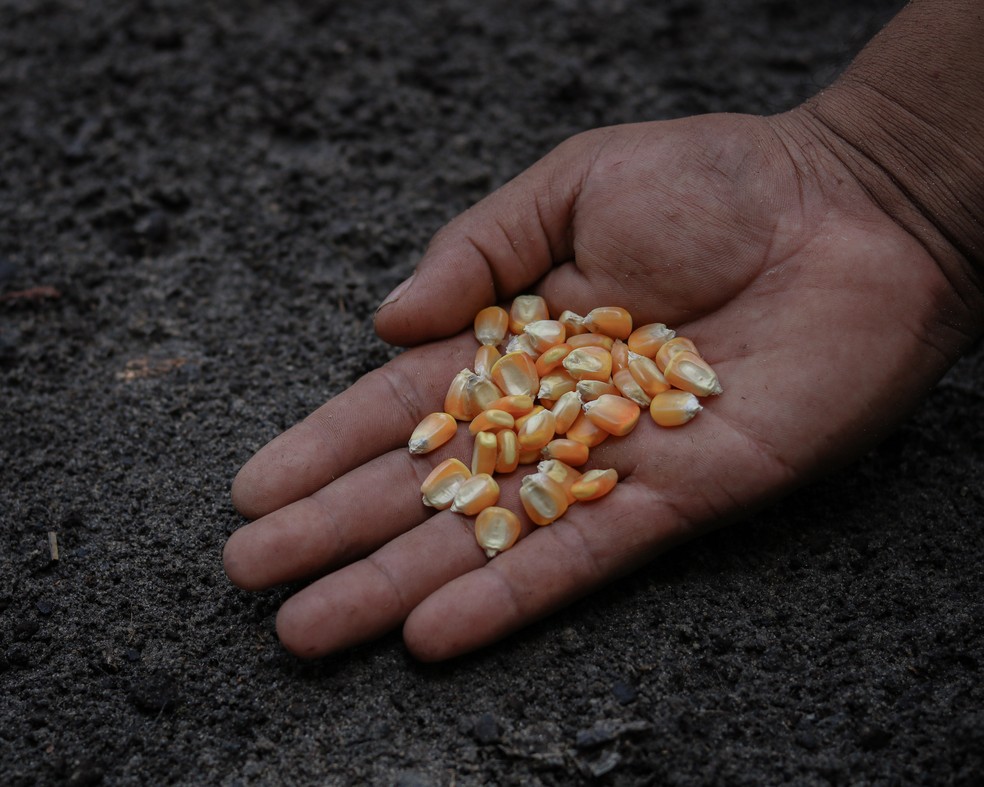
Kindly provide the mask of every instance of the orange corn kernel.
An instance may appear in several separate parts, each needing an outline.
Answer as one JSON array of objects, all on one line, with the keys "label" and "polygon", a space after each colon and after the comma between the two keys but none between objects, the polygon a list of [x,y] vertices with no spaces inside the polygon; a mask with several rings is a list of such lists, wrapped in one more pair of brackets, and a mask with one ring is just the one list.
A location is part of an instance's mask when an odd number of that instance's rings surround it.
[{"label": "orange corn kernel", "polygon": [[577,481],[571,486],[571,493],[577,501],[588,501],[597,499],[609,493],[616,486],[618,479],[618,473],[613,469],[601,470],[597,469],[588,471]]},{"label": "orange corn kernel", "polygon": [[627,345],[620,340],[616,340],[613,344],[610,352],[612,359],[612,369],[613,377],[615,372],[628,367],[629,355],[629,349]]},{"label": "orange corn kernel", "polygon": [[540,449],[535,449],[525,450],[521,449],[519,453],[518,462],[519,465],[528,465],[537,464],[541,459]]},{"label": "orange corn kernel", "polygon": [[495,472],[505,474],[515,471],[519,463],[520,454],[520,450],[517,437],[515,432],[510,430],[504,430],[496,433],[497,447],[497,452],[495,468]]},{"label": "orange corn kernel", "polygon": [[500,358],[492,368],[492,380],[503,393],[509,395],[521,395],[534,396],[539,386],[539,378],[533,360],[523,352],[510,352]]},{"label": "orange corn kernel", "polygon": [[533,345],[532,338],[524,333],[520,335],[511,337],[507,343],[506,348],[506,353],[521,353],[530,357],[535,361],[540,354]]},{"label": "orange corn kernel", "polygon": [[489,409],[478,414],[469,425],[469,433],[473,436],[482,431],[487,431],[495,433],[505,429],[510,430],[514,428],[515,422],[514,417],[507,412],[501,410]]},{"label": "orange corn kernel", "polygon": [[672,356],[665,367],[664,374],[668,382],[675,387],[699,396],[719,395],[723,391],[715,371],[700,356],[695,353],[687,351],[681,351]]},{"label": "orange corn kernel", "polygon": [[650,397],[669,389],[670,385],[661,371],[653,360],[647,357],[630,351],[629,358],[629,369],[633,377],[646,394]]},{"label": "orange corn kernel", "polygon": [[620,396],[605,394],[593,401],[587,402],[583,405],[584,412],[588,419],[602,430],[619,437],[629,434],[635,427],[638,422],[640,414],[640,407],[633,402]]},{"label": "orange corn kernel", "polygon": [[552,346],[548,349],[537,358],[535,362],[535,367],[541,378],[557,369],[561,364],[563,360],[572,349],[566,342]]},{"label": "orange corn kernel", "polygon": [[554,438],[542,449],[541,454],[544,459],[557,459],[573,467],[578,467],[585,464],[589,457],[589,448],[584,444],[570,439],[560,438]]},{"label": "orange corn kernel", "polygon": [[522,481],[520,491],[520,499],[525,510],[530,519],[537,525],[547,525],[563,515],[569,506],[567,496],[561,485],[542,472],[538,472],[527,476]]},{"label": "orange corn kernel", "polygon": [[583,334],[589,332],[584,325],[584,318],[569,310],[565,310],[560,315],[558,319],[566,328],[567,337]]},{"label": "orange corn kernel", "polygon": [[615,339],[627,339],[632,332],[632,317],[626,309],[619,307],[600,307],[590,311],[584,318],[584,325],[591,333],[599,333]]},{"label": "orange corn kernel", "polygon": [[502,342],[506,334],[509,324],[509,314],[502,308],[498,306],[490,306],[479,311],[474,320],[474,332],[477,340],[484,346],[495,346]]},{"label": "orange corn kernel", "polygon": [[680,390],[668,390],[653,397],[649,410],[654,421],[659,425],[665,427],[670,427],[682,425],[693,419],[702,409],[697,397],[691,392]]},{"label": "orange corn kernel", "polygon": [[467,384],[473,373],[468,369],[463,369],[453,378],[445,398],[444,410],[458,420],[470,421],[480,410],[466,388]]},{"label": "orange corn kernel", "polygon": [[584,443],[590,449],[599,445],[610,436],[608,432],[595,425],[582,411],[565,434],[565,438]]},{"label": "orange corn kernel", "polygon": [[639,384],[628,368],[624,368],[614,373],[613,378],[613,383],[622,396],[634,402],[641,407],[648,407],[650,402],[650,397]]},{"label": "orange corn kernel", "polygon": [[617,388],[612,382],[603,382],[595,380],[584,380],[577,383],[576,391],[582,403],[595,400],[601,396],[607,394],[616,395],[620,394]]},{"label": "orange corn kernel", "polygon": [[514,334],[518,335],[522,334],[526,325],[532,322],[549,319],[549,315],[546,303],[542,297],[534,295],[520,295],[513,300],[509,313],[509,330]]},{"label": "orange corn kernel", "polygon": [[478,514],[475,524],[476,541],[490,559],[500,552],[506,550],[513,546],[517,541],[521,531],[521,524],[519,518],[510,510],[493,505],[484,509]]},{"label": "orange corn kernel", "polygon": [[542,353],[554,346],[563,343],[566,337],[566,328],[558,321],[546,319],[532,322],[524,326],[524,333],[529,336],[534,348],[538,353]]},{"label": "orange corn kernel", "polygon": [[599,347],[611,351],[615,341],[610,337],[602,334],[588,333],[584,333],[572,336],[568,336],[566,343],[575,349],[590,346]]},{"label": "orange corn kernel", "polygon": [[628,338],[628,347],[631,351],[649,358],[654,358],[658,350],[668,341],[676,336],[676,332],[661,323],[651,323],[636,328]]},{"label": "orange corn kernel", "polygon": [[408,442],[408,447],[411,454],[426,454],[445,444],[454,437],[457,429],[457,422],[453,416],[445,412],[428,414],[413,431]]},{"label": "orange corn kernel", "polygon": [[542,404],[536,404],[529,412],[516,418],[515,429],[517,432],[528,418],[546,409]]},{"label": "orange corn kernel", "polygon": [[543,473],[556,482],[563,488],[568,504],[575,502],[575,499],[571,493],[571,488],[575,482],[581,478],[582,474],[571,466],[563,461],[555,459],[547,459],[537,464],[537,471]]},{"label": "orange corn kernel", "polygon": [[491,345],[482,345],[476,352],[474,364],[474,370],[477,375],[487,378],[491,377],[491,370],[495,363],[501,358],[501,354],[495,346]]},{"label": "orange corn kernel", "polygon": [[552,410],[555,417],[555,432],[558,434],[565,434],[576,419],[581,413],[581,401],[576,392],[565,393],[557,400]]},{"label": "orange corn kernel", "polygon": [[507,395],[491,403],[487,409],[494,409],[506,412],[516,418],[529,413],[534,407],[534,401],[532,396],[528,395]]},{"label": "orange corn kernel", "polygon": [[605,382],[610,379],[612,371],[612,358],[609,351],[600,347],[589,346],[573,349],[563,360],[562,365],[575,380],[595,380]]},{"label": "orange corn kernel", "polygon": [[673,355],[682,351],[689,351],[699,355],[696,346],[690,339],[680,336],[676,336],[668,341],[661,346],[654,357],[654,360],[661,371],[665,372],[665,367]]},{"label": "orange corn kernel", "polygon": [[494,472],[497,456],[497,439],[495,434],[491,432],[478,432],[475,436],[473,447],[471,470],[472,475],[486,473],[490,475]]},{"label": "orange corn kernel", "polygon": [[542,449],[555,435],[555,418],[552,412],[544,409],[525,418],[517,431],[517,436],[520,448],[524,451],[537,450]]},{"label": "orange corn kernel", "polygon": [[498,500],[500,491],[499,486],[489,473],[474,474],[460,485],[455,494],[450,511],[468,516],[477,514],[484,509],[495,504]]},{"label": "orange corn kernel", "polygon": [[548,374],[540,379],[540,385],[537,397],[542,401],[555,401],[565,394],[570,392],[574,392],[576,387],[577,383],[566,371],[560,370]]},{"label": "orange corn kernel", "polygon": [[459,486],[472,476],[469,470],[459,459],[447,459],[436,466],[426,478],[421,486],[422,504],[441,510],[449,508],[452,504]]}]

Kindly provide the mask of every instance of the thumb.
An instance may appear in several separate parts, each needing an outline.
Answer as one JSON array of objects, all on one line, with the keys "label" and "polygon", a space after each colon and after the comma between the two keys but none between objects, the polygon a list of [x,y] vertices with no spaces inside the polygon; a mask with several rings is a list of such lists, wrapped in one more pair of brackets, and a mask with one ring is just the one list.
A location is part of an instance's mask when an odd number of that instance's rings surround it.
[{"label": "thumb", "polygon": [[413,275],[391,292],[375,313],[375,328],[380,337],[391,344],[410,345],[453,335],[468,327],[479,309],[527,290],[545,274],[553,264],[572,258],[571,222],[574,204],[589,157],[576,137],[563,144],[520,175],[451,221],[434,236]]}]

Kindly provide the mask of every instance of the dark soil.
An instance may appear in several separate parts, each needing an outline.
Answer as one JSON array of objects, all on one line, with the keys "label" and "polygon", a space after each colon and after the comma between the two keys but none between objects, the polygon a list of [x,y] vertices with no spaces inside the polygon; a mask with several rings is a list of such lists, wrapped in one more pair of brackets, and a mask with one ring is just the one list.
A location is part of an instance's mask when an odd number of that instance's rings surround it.
[{"label": "dark soil", "polygon": [[628,579],[487,651],[433,668],[412,662],[397,635],[317,663],[301,663],[280,649],[272,618],[286,590],[249,595],[228,585],[219,560],[224,539],[242,523],[228,500],[229,479],[254,450],[393,353],[371,333],[371,315],[381,296],[408,274],[430,235],[447,220],[577,131],[598,125],[724,110],[769,113],[791,107],[827,83],[900,5],[899,0],[720,0],[382,3],[5,0],[0,13],[0,784],[611,784],[981,784],[984,765],[984,395],[984,350],[966,357],[893,437],[858,463],[739,525],[678,549]]}]

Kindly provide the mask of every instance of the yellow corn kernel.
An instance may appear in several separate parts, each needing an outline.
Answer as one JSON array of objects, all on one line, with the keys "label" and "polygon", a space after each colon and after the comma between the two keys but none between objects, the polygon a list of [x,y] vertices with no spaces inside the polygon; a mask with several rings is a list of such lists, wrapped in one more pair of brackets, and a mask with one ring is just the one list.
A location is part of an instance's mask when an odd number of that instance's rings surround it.
[{"label": "yellow corn kernel", "polygon": [[567,496],[562,486],[541,471],[527,476],[522,481],[520,491],[520,499],[527,514],[534,523],[541,526],[549,524],[563,515],[569,506]]},{"label": "yellow corn kernel", "polygon": [[554,346],[563,343],[566,337],[566,327],[558,321],[546,319],[532,322],[524,326],[524,333],[529,336],[534,348],[538,353],[542,353]]},{"label": "yellow corn kernel", "polygon": [[495,557],[499,552],[506,550],[513,546],[517,541],[521,531],[521,524],[519,518],[510,510],[495,505],[484,509],[478,514],[475,524],[475,533],[477,542],[489,558]]},{"label": "yellow corn kernel", "polygon": [[678,426],[689,422],[702,408],[696,396],[688,391],[678,390],[668,390],[653,397],[649,410],[653,419],[658,425],[666,427]]},{"label": "yellow corn kernel", "polygon": [[565,438],[573,440],[583,443],[590,449],[599,445],[610,436],[608,432],[595,425],[582,411],[565,433]]},{"label": "yellow corn kernel", "polygon": [[518,460],[518,465],[529,465],[538,463],[541,459],[540,448],[527,450],[521,449],[519,453]]},{"label": "yellow corn kernel", "polygon": [[628,338],[628,347],[631,351],[649,358],[654,358],[661,346],[676,336],[676,332],[661,323],[651,323],[636,328]]},{"label": "yellow corn kernel", "polygon": [[648,357],[629,351],[629,369],[633,377],[646,394],[650,397],[669,389],[670,385],[654,361]]},{"label": "yellow corn kernel", "polygon": [[517,437],[515,432],[510,430],[504,430],[496,433],[497,447],[497,452],[495,468],[496,473],[506,474],[515,471],[519,463],[520,450]]},{"label": "yellow corn kernel", "polygon": [[558,319],[565,327],[566,331],[568,337],[583,334],[588,332],[583,323],[584,318],[569,310],[565,310],[560,315]]},{"label": "yellow corn kernel", "polygon": [[585,464],[589,457],[589,448],[582,443],[573,440],[562,438],[554,438],[541,451],[542,458],[559,460],[573,467],[578,467]]},{"label": "yellow corn kernel", "polygon": [[632,332],[632,317],[626,309],[619,307],[600,307],[590,311],[584,318],[584,325],[591,333],[599,333],[615,339],[627,339]]},{"label": "yellow corn kernel", "polygon": [[644,391],[628,368],[624,368],[614,373],[612,378],[614,386],[622,396],[634,402],[641,407],[648,407],[650,402],[650,396]]},{"label": "yellow corn kernel", "polygon": [[509,330],[514,334],[518,335],[522,334],[526,325],[534,321],[549,319],[548,309],[546,303],[542,297],[534,295],[520,295],[513,300],[509,313]]},{"label": "yellow corn kernel", "polygon": [[518,432],[526,420],[532,416],[546,409],[542,404],[536,404],[529,412],[515,419],[515,430]]},{"label": "yellow corn kernel", "polygon": [[629,349],[627,345],[620,340],[615,340],[610,351],[612,359],[612,375],[619,370],[627,368],[629,359]]},{"label": "yellow corn kernel", "polygon": [[543,448],[555,435],[555,418],[552,412],[544,409],[525,418],[517,431],[517,437],[520,447],[523,451],[538,450]]},{"label": "yellow corn kernel", "polygon": [[618,395],[619,391],[613,383],[594,380],[585,380],[577,383],[576,391],[582,403],[595,400],[604,394]]},{"label": "yellow corn kernel", "polygon": [[600,470],[596,469],[587,472],[577,481],[572,485],[571,492],[575,499],[583,502],[597,499],[609,493],[615,486],[618,480],[617,472],[613,469]]},{"label": "yellow corn kernel", "polygon": [[491,376],[493,381],[503,394],[534,396],[539,386],[539,377],[535,368],[534,362],[527,354],[520,352],[510,352],[500,358],[493,367]]},{"label": "yellow corn kernel", "polygon": [[472,455],[471,470],[472,475],[486,473],[490,475],[494,472],[497,458],[497,439],[495,434],[491,432],[478,432],[475,436]]},{"label": "yellow corn kernel", "polygon": [[577,383],[567,372],[562,370],[550,373],[540,378],[540,386],[536,397],[542,402],[558,400],[564,394],[575,391]]},{"label": "yellow corn kernel", "polygon": [[581,413],[581,401],[576,391],[565,394],[558,399],[552,410],[555,417],[555,432],[558,434],[565,434],[576,419]]},{"label": "yellow corn kernel", "polygon": [[680,336],[675,336],[674,338],[667,341],[661,346],[654,357],[654,360],[660,370],[665,373],[665,368],[671,357],[675,354],[682,351],[689,351],[699,355],[695,344],[688,338]]},{"label": "yellow corn kernel", "polygon": [[478,414],[469,425],[469,433],[473,436],[482,431],[487,431],[496,433],[502,430],[509,430],[513,429],[515,425],[515,418],[507,412],[501,410],[489,409]]},{"label": "yellow corn kernel", "polygon": [[716,374],[709,364],[695,353],[687,351],[681,351],[671,357],[664,370],[664,374],[668,382],[675,387],[699,396],[718,395],[723,390]]},{"label": "yellow corn kernel", "polygon": [[538,351],[534,348],[532,338],[524,333],[520,335],[511,337],[507,343],[506,348],[506,353],[521,353],[530,357],[535,361],[539,355]]},{"label": "yellow corn kernel", "polygon": [[476,352],[474,364],[474,370],[477,375],[487,378],[491,377],[491,370],[495,363],[501,358],[501,354],[495,346],[491,345],[482,345]]},{"label": "yellow corn kernel", "polygon": [[566,343],[574,349],[591,346],[604,348],[610,352],[614,344],[614,340],[610,337],[602,334],[588,333],[585,333],[572,336],[568,336]]},{"label": "yellow corn kernel", "polygon": [[477,514],[484,509],[495,504],[498,500],[500,491],[499,486],[489,473],[474,474],[459,486],[450,509],[450,511],[468,516]]},{"label": "yellow corn kernel", "polygon": [[563,360],[562,365],[575,380],[594,380],[606,382],[610,379],[612,371],[612,358],[609,351],[601,347],[588,346],[572,350]]},{"label": "yellow corn kernel", "polygon": [[566,342],[552,346],[548,349],[537,358],[535,362],[535,367],[538,373],[541,378],[550,373],[557,370],[566,356],[572,349]]},{"label": "yellow corn kernel", "polygon": [[636,403],[617,395],[606,394],[593,401],[587,402],[583,405],[584,412],[588,419],[601,429],[619,437],[627,435],[635,428],[640,416],[640,408]]},{"label": "yellow corn kernel", "polygon": [[456,434],[457,422],[453,416],[444,412],[428,414],[418,425],[412,433],[408,443],[408,447],[411,454],[426,454],[447,443]]},{"label": "yellow corn kernel", "polygon": [[479,311],[474,320],[474,332],[477,340],[484,346],[496,346],[502,342],[506,334],[509,323],[509,314],[502,308],[498,306],[490,306]]},{"label": "yellow corn kernel", "polygon": [[505,411],[516,418],[529,413],[535,407],[533,397],[529,395],[506,395],[491,403],[487,409],[493,409]]},{"label": "yellow corn kernel", "polygon": [[575,499],[571,493],[571,489],[574,483],[582,477],[581,473],[568,464],[560,460],[554,459],[548,459],[540,462],[537,466],[537,471],[545,474],[560,485],[564,491],[568,504],[575,502]]},{"label": "yellow corn kernel", "polygon": [[452,504],[459,486],[472,476],[469,470],[459,459],[447,459],[436,466],[421,484],[422,504],[441,510],[449,508]]},{"label": "yellow corn kernel", "polygon": [[467,390],[466,385],[473,373],[470,369],[463,369],[453,378],[445,398],[444,410],[458,420],[469,421],[478,413],[479,409]]}]

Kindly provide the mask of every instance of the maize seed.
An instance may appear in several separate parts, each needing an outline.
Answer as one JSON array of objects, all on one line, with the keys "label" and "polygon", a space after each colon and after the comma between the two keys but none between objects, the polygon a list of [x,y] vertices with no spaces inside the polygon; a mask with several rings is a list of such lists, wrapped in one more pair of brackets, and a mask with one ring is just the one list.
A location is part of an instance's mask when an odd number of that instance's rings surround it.
[{"label": "maize seed", "polygon": [[532,338],[525,334],[510,337],[506,345],[506,353],[520,352],[526,355],[534,360],[540,355],[533,345]]},{"label": "maize seed", "polygon": [[485,473],[473,474],[473,475],[459,486],[455,494],[450,510],[468,516],[474,515],[486,508],[495,504],[498,500],[500,491],[499,486],[490,474]]},{"label": "maize seed", "polygon": [[583,334],[588,332],[583,323],[584,318],[570,310],[564,310],[560,315],[558,319],[566,328],[567,337]]},{"label": "maize seed", "polygon": [[611,434],[593,423],[582,410],[582,411],[565,433],[565,438],[584,443],[589,449],[595,447],[605,441]]},{"label": "maize seed", "polygon": [[581,401],[576,391],[564,394],[557,400],[552,410],[555,417],[555,432],[558,434],[565,434],[575,420],[581,413]]},{"label": "maize seed", "polygon": [[591,346],[600,347],[609,351],[613,348],[614,340],[610,337],[602,334],[590,333],[585,333],[572,336],[568,336],[567,343],[574,349]]},{"label": "maize seed", "polygon": [[437,465],[425,479],[421,486],[422,504],[441,510],[449,508],[453,502],[458,487],[472,475],[469,470],[459,459],[447,459]]},{"label": "maize seed", "polygon": [[673,355],[682,351],[689,351],[699,355],[695,344],[688,338],[681,336],[675,336],[674,338],[666,341],[659,349],[654,357],[654,360],[661,371],[665,372],[665,367]]},{"label": "maize seed", "polygon": [[628,368],[624,368],[614,373],[613,378],[613,383],[622,396],[634,402],[641,407],[648,407],[650,402],[650,396],[644,391]]},{"label": "maize seed", "polygon": [[670,427],[682,425],[692,420],[702,408],[696,396],[691,392],[680,390],[668,390],[656,395],[652,400],[649,410],[654,421],[659,425],[665,427]]},{"label": "maize seed", "polygon": [[517,436],[520,447],[523,451],[536,450],[542,449],[555,435],[555,418],[552,412],[544,409],[525,418],[517,431]]},{"label": "maize seed", "polygon": [[536,404],[529,412],[515,419],[515,429],[517,432],[522,428],[523,424],[527,420],[532,416],[547,409],[541,404]]},{"label": "maize seed", "polygon": [[535,362],[535,367],[541,378],[546,375],[556,370],[566,356],[572,349],[567,343],[562,343],[553,346],[548,349],[537,358]]},{"label": "maize seed", "polygon": [[589,457],[589,448],[582,443],[573,440],[562,438],[554,438],[540,451],[544,459],[556,459],[574,467],[578,467],[586,463]]},{"label": "maize seed", "polygon": [[540,385],[537,397],[542,401],[555,401],[565,394],[570,392],[574,392],[576,387],[577,383],[566,371],[556,371],[548,374],[540,379]]},{"label": "maize seed", "polygon": [[479,343],[485,346],[496,346],[502,342],[506,334],[509,323],[509,314],[502,308],[498,306],[490,306],[479,311],[474,320],[474,333]]},{"label": "maize seed", "polygon": [[510,352],[500,358],[492,368],[492,380],[503,394],[534,396],[539,386],[539,380],[533,360],[523,352]]},{"label": "maize seed", "polygon": [[653,358],[662,345],[676,336],[676,332],[661,323],[651,323],[636,328],[628,338],[628,346],[630,350],[646,357]]},{"label": "maize seed", "polygon": [[500,352],[494,345],[482,345],[477,349],[474,364],[474,370],[476,374],[487,379],[491,376],[491,369],[501,356]]},{"label": "maize seed", "polygon": [[463,369],[453,378],[445,398],[444,410],[458,420],[469,421],[478,413],[479,409],[471,397],[465,386],[473,373],[470,369]]},{"label": "maize seed", "polygon": [[577,481],[571,486],[571,493],[577,501],[588,501],[597,499],[607,494],[614,488],[618,480],[618,473],[613,469],[600,470],[596,469],[588,471]]},{"label": "maize seed", "polygon": [[537,464],[537,471],[545,474],[550,478],[559,484],[564,491],[568,505],[576,501],[571,493],[571,489],[574,483],[582,477],[582,474],[573,467],[563,461],[555,459],[547,459]]},{"label": "maize seed", "polygon": [[567,495],[561,485],[544,473],[538,472],[527,476],[522,481],[520,491],[520,499],[527,514],[534,523],[541,526],[549,524],[564,514],[568,507]]},{"label": "maize seed", "polygon": [[655,362],[648,357],[629,351],[629,369],[633,377],[644,391],[650,397],[669,389],[671,386]]},{"label": "maize seed", "polygon": [[520,295],[513,300],[509,313],[509,330],[516,335],[522,334],[526,325],[534,321],[549,319],[548,309],[546,303],[542,297],[534,295]]},{"label": "maize seed", "polygon": [[519,463],[520,450],[517,437],[515,432],[510,430],[504,430],[496,433],[497,447],[497,452],[495,468],[495,472],[505,474],[515,471]]},{"label": "maize seed", "polygon": [[566,337],[566,327],[558,321],[546,319],[532,322],[524,326],[524,332],[530,339],[534,348],[538,353],[542,353],[554,346],[563,343]]},{"label": "maize seed", "polygon": [[608,381],[604,382],[596,380],[584,380],[577,383],[576,391],[582,403],[595,400],[605,394],[617,395],[619,392],[617,388],[613,383]]},{"label": "maize seed", "polygon": [[715,371],[699,355],[688,351],[681,351],[672,356],[664,369],[664,374],[668,382],[675,387],[699,396],[717,395],[723,391]]},{"label": "maize seed", "polygon": [[620,307],[599,307],[590,311],[584,318],[584,325],[591,333],[599,333],[615,339],[627,339],[632,332],[632,318],[628,311]]},{"label": "maize seed", "polygon": [[426,454],[445,444],[454,437],[457,429],[457,422],[453,416],[445,412],[437,412],[430,414],[423,419],[413,431],[408,443],[408,447],[411,454]]},{"label": "maize seed", "polygon": [[497,456],[497,439],[495,434],[491,432],[478,432],[475,436],[472,455],[471,470],[472,475],[483,473],[492,474],[495,468]]},{"label": "maize seed", "polygon": [[490,403],[487,409],[494,409],[503,411],[508,413],[515,418],[527,414],[533,410],[534,406],[534,401],[531,395],[507,395]]},{"label": "maize seed", "polygon": [[518,460],[518,465],[529,465],[538,463],[541,459],[541,450],[540,448],[526,450],[522,448],[519,453]]},{"label": "maize seed", "polygon": [[509,430],[513,429],[515,425],[515,418],[507,412],[501,410],[489,409],[478,414],[469,425],[469,433],[473,436],[482,431],[487,431],[496,433],[502,430]]},{"label": "maize seed", "polygon": [[489,558],[495,557],[499,552],[506,550],[515,544],[521,532],[521,524],[519,518],[510,510],[496,506],[490,506],[479,513],[475,523],[476,540]]},{"label": "maize seed", "polygon": [[612,358],[609,351],[600,347],[589,346],[573,349],[563,360],[562,365],[575,380],[595,380],[604,382],[610,380],[612,369]]},{"label": "maize seed", "polygon": [[619,437],[627,435],[636,427],[640,414],[640,408],[636,403],[617,395],[605,394],[593,401],[587,402],[583,405],[584,412],[588,419],[601,429]]},{"label": "maize seed", "polygon": [[629,349],[627,345],[620,340],[616,340],[613,344],[610,352],[612,359],[612,374],[620,370],[628,367],[629,353]]}]

